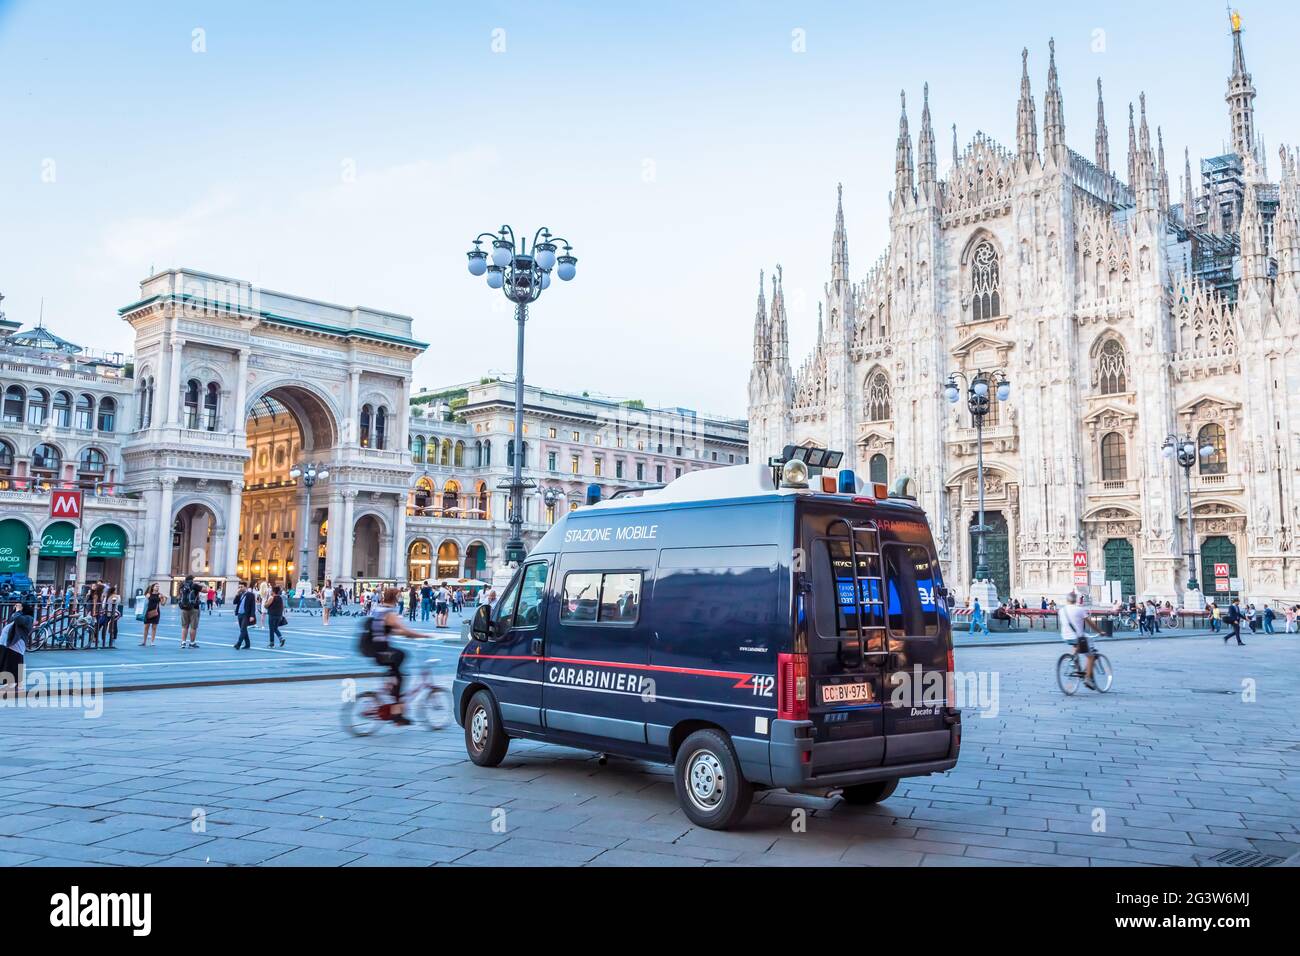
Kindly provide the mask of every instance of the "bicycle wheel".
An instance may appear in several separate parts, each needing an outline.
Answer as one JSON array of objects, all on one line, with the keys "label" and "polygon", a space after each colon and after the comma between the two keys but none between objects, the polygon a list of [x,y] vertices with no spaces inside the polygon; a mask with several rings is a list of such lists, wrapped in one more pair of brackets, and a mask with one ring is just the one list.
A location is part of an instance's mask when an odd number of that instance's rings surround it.
[{"label": "bicycle wheel", "polygon": [[29,651],[33,651],[40,650],[46,647],[49,642],[52,631],[51,627],[47,624],[43,624],[33,630],[28,642],[28,647]]},{"label": "bicycle wheel", "polygon": [[1111,688],[1113,681],[1113,671],[1106,655],[1097,654],[1093,670],[1093,681],[1095,688],[1098,692],[1105,693]]},{"label": "bicycle wheel", "polygon": [[1081,683],[1081,677],[1079,673],[1075,656],[1070,654],[1064,654],[1058,659],[1057,668],[1057,678],[1060,689],[1067,695],[1075,695]]},{"label": "bicycle wheel", "polygon": [[440,730],[446,727],[451,721],[451,704],[450,695],[444,688],[437,686],[432,686],[422,694],[416,702],[416,718],[429,726],[431,730]]},{"label": "bicycle wheel", "polygon": [[358,695],[354,701],[345,702],[342,709],[342,727],[353,736],[364,737],[373,734],[383,722],[378,719],[378,711],[381,704],[380,695],[372,690]]}]

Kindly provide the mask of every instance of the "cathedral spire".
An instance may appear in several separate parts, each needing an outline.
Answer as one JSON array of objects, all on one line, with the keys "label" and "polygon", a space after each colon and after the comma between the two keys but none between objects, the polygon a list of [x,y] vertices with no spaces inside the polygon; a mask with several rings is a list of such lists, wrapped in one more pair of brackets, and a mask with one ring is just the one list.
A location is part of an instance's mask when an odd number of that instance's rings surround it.
[{"label": "cathedral spire", "polygon": [[1242,158],[1255,153],[1255,139],[1253,102],[1256,92],[1245,66],[1241,37],[1241,17],[1235,9],[1230,16],[1233,41],[1233,71],[1228,81],[1228,90],[1224,100],[1229,104],[1233,149]]},{"label": "cathedral spire", "polygon": [[937,164],[935,143],[928,101],[928,82],[923,86],[923,106],[921,126],[917,147],[918,155],[918,191],[923,197],[933,198],[936,181]]},{"label": "cathedral spire", "polygon": [[1095,138],[1095,158],[1096,164],[1105,174],[1110,172],[1108,132],[1105,120],[1101,78],[1097,78],[1097,122]]},{"label": "cathedral spire", "polygon": [[908,198],[912,195],[914,173],[912,149],[906,111],[905,92],[900,90],[901,108],[896,158],[896,198],[900,200]]},{"label": "cathedral spire", "polygon": [[1159,208],[1167,214],[1169,206],[1169,182],[1166,167],[1162,130],[1158,125],[1157,129],[1158,157],[1157,179]]},{"label": "cathedral spire", "polygon": [[1018,108],[1017,133],[1017,146],[1020,159],[1027,165],[1037,153],[1037,131],[1034,101],[1032,97],[1027,65],[1028,51],[1025,47],[1022,51],[1022,75]]},{"label": "cathedral spire", "polygon": [[1136,190],[1137,154],[1136,139],[1134,121],[1134,108],[1131,101],[1129,107],[1128,144],[1127,161],[1128,183],[1131,189]]},{"label": "cathedral spire", "polygon": [[1044,159],[1052,158],[1058,165],[1066,161],[1065,131],[1063,112],[1063,103],[1055,61],[1055,46],[1053,37],[1049,42],[1049,65],[1044,107]]},{"label": "cathedral spire", "polygon": [[837,205],[833,238],[832,253],[832,281],[836,283],[848,281],[849,267],[847,241],[842,204],[842,183],[837,185]]},{"label": "cathedral spire", "polygon": [[1298,198],[1295,155],[1284,145],[1279,151],[1281,162],[1281,181],[1279,189],[1279,206],[1274,221],[1274,240],[1279,279],[1286,278],[1287,284],[1293,292],[1300,291],[1296,288],[1300,273],[1300,211],[1297,207]]},{"label": "cathedral spire", "polygon": [[770,320],[771,336],[770,354],[772,363],[778,372],[789,374],[789,354],[788,329],[783,290],[783,270],[779,262],[776,266],[776,272],[772,279],[773,285],[773,296]]},{"label": "cathedral spire", "polygon": [[765,297],[765,278],[763,270],[760,270],[760,278],[753,337],[753,364],[758,365],[765,364],[768,358],[769,327]]},{"label": "cathedral spire", "polygon": [[1268,259],[1264,235],[1263,220],[1257,200],[1257,168],[1251,159],[1247,156],[1245,191],[1240,231],[1241,278],[1239,292],[1240,298],[1262,297],[1267,293],[1268,270]]},{"label": "cathedral spire", "polygon": [[1191,171],[1189,149],[1185,147],[1185,167],[1183,177],[1183,213],[1184,227],[1190,230],[1196,227],[1196,215],[1194,193],[1194,186]]},{"label": "cathedral spire", "polygon": [[956,167],[959,161],[958,142],[957,131],[957,126],[954,122],[952,126],[952,158],[953,166]]}]

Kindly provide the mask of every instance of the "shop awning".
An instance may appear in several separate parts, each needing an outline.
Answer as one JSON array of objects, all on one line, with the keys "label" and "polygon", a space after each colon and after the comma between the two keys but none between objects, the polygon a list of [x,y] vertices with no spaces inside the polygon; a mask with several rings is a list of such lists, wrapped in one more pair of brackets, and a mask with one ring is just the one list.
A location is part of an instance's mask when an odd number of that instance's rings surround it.
[{"label": "shop awning", "polygon": [[98,527],[91,533],[88,554],[88,558],[121,558],[125,556],[126,542],[126,535],[123,529],[116,525],[110,524]]},{"label": "shop awning", "polygon": [[0,520],[0,573],[25,572],[28,566],[28,549],[30,541],[30,533],[26,525],[16,519]]},{"label": "shop awning", "polygon": [[76,528],[69,522],[62,521],[51,524],[45,531],[42,538],[40,556],[45,557],[70,557],[75,554],[74,543]]}]

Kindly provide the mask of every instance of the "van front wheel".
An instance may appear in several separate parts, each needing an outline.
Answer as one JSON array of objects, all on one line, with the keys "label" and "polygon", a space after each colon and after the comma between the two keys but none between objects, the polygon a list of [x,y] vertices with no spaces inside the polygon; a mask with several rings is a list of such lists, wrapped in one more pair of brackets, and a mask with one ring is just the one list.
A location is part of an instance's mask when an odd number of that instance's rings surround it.
[{"label": "van front wheel", "polygon": [[899,780],[893,779],[857,785],[844,788],[842,795],[845,802],[852,805],[868,805],[877,803],[889,798],[896,790]]},{"label": "van front wheel", "polygon": [[471,760],[478,766],[493,767],[499,765],[506,755],[509,741],[501,725],[499,712],[492,694],[486,690],[481,690],[473,695],[466,711],[464,724],[466,749]]},{"label": "van front wheel", "polygon": [[742,775],[738,760],[726,735],[712,728],[692,733],[679,748],[675,763],[674,783],[679,801],[688,818],[697,826],[720,830],[727,829],[739,822],[748,812],[753,796],[753,787]]}]

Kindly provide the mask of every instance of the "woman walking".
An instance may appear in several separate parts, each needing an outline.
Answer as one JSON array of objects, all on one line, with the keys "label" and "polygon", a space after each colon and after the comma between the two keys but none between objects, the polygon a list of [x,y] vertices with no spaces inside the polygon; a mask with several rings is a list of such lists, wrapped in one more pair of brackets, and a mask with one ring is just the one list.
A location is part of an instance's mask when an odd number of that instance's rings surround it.
[{"label": "woman walking", "polygon": [[161,614],[161,607],[166,601],[159,592],[157,584],[151,584],[145,596],[146,604],[143,617],[143,634],[140,646],[152,646],[156,645],[157,629]]},{"label": "woman walking", "polygon": [[284,640],[279,630],[284,620],[283,615],[285,604],[280,585],[275,585],[265,608],[269,639],[268,647],[274,647],[278,638],[280,647],[284,647]]},{"label": "woman walking", "polygon": [[0,632],[0,697],[10,691],[21,691],[26,644],[34,627],[35,604],[28,593],[18,605],[16,612]]}]

